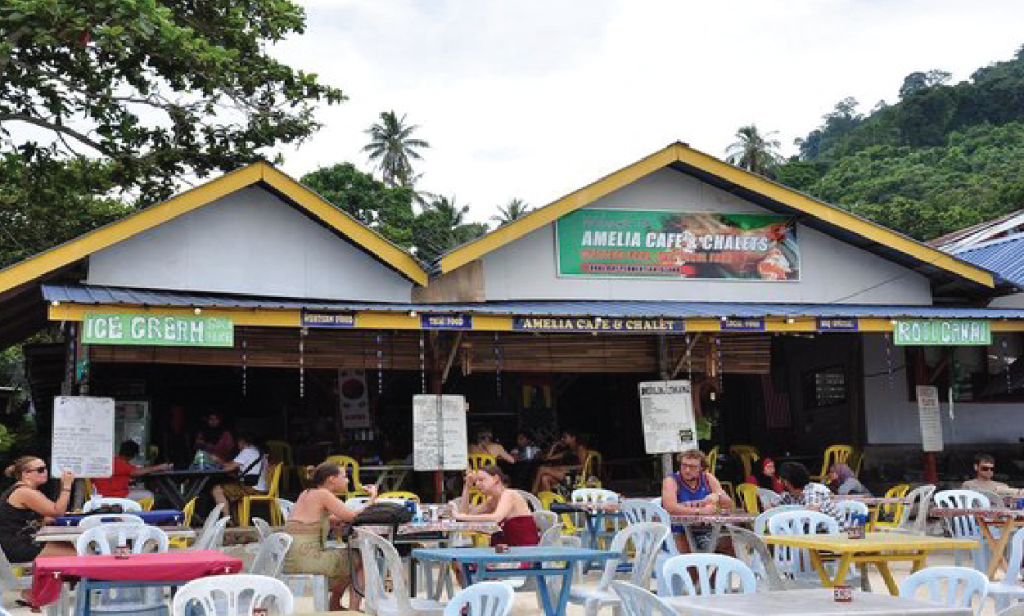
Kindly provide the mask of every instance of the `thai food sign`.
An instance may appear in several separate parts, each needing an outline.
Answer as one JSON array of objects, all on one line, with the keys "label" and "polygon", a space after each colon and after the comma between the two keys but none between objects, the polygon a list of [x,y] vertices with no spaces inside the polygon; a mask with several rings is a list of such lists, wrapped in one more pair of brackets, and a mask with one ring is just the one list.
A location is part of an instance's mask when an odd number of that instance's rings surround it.
[{"label": "thai food sign", "polygon": [[786,216],[751,214],[688,213],[660,211],[613,210],[587,210],[574,211],[556,222],[558,274],[565,277],[579,277],[794,281],[800,279],[800,255],[797,242],[795,219]]}]

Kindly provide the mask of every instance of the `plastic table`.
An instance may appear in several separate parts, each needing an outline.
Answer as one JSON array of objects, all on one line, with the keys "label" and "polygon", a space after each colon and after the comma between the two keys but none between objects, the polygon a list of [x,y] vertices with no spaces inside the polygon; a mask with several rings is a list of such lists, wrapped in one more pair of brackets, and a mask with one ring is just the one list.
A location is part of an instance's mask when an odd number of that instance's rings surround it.
[{"label": "plastic table", "polygon": [[[45,526],[38,531],[34,537],[35,543],[58,542],[65,542],[74,543],[84,531],[79,526]],[[196,535],[195,531],[188,527],[179,525],[168,527],[160,527],[169,538],[175,538],[194,539]]]},{"label": "plastic table", "polygon": [[156,493],[166,499],[177,509],[183,509],[188,502],[203,492],[211,479],[218,478],[225,480],[238,477],[237,473],[226,471],[222,469],[186,470],[160,471],[151,473],[141,476],[141,480]]},{"label": "plastic table", "polygon": [[696,553],[696,544],[693,538],[691,527],[696,526],[711,526],[711,539],[709,543],[709,551],[714,552],[717,546],[724,525],[751,525],[758,516],[739,511],[730,513],[699,514],[675,515],[671,517],[673,525],[683,525],[688,544]]},{"label": "plastic table", "polygon": [[[137,512],[130,513],[142,518],[147,525],[158,526],[178,526],[183,525],[185,516],[181,510],[166,509]],[[100,514],[86,513],[79,514],[68,514],[54,518],[53,526],[70,527],[77,526],[83,518]]]},{"label": "plastic table", "polygon": [[986,574],[993,580],[1000,567],[1006,568],[1006,547],[1015,531],[1024,527],[1024,510],[1004,508],[932,508],[928,513],[937,517],[957,517],[963,515],[970,515],[974,517],[981,532],[982,537],[991,549],[992,555]]},{"label": "plastic table", "polygon": [[800,589],[796,590],[762,592],[746,595],[738,594],[728,595],[671,597],[664,599],[681,615],[697,614],[712,616],[737,616],[755,614],[762,616],[788,615],[801,616],[830,616],[844,614],[867,616],[895,616],[899,615],[928,616],[972,616],[972,610],[964,608],[952,608],[940,604],[914,599],[855,591],[851,602],[835,602],[832,589]]},{"label": "plastic table", "polygon": [[[429,548],[412,550],[412,558],[421,562],[458,563],[461,567],[467,586],[472,584],[475,576],[489,578],[510,578],[535,577],[546,616],[564,616],[572,583],[573,563],[601,561],[619,557],[620,553],[593,549],[556,546],[511,547],[505,553],[499,553],[493,548]],[[544,577],[561,577],[562,583],[557,598],[552,598]],[[487,565],[515,564],[530,563],[530,568],[487,568]],[[430,589],[436,599],[442,585],[439,583],[436,589]]]},{"label": "plastic table", "polygon": [[[898,595],[899,590],[888,567],[888,562],[909,562],[913,564],[912,573],[922,569],[930,552],[940,550],[972,550],[978,548],[978,542],[973,540],[898,534],[881,532],[870,532],[862,539],[850,539],[846,534],[778,535],[767,535],[762,538],[766,543],[777,546],[785,546],[808,550],[811,561],[818,573],[823,586],[830,587],[843,583],[851,564],[872,564],[876,566],[893,596]],[[823,553],[839,554],[836,577],[832,579],[823,563]]]}]

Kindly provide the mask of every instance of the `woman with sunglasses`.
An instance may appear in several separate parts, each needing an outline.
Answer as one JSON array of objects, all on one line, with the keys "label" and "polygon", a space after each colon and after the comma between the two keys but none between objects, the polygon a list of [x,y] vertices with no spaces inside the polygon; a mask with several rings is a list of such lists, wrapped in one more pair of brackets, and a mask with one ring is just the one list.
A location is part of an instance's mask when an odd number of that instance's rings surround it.
[{"label": "woman with sunglasses", "polygon": [[56,501],[52,501],[39,490],[48,482],[47,465],[42,459],[30,456],[22,456],[6,469],[4,474],[15,479],[15,483],[0,495],[0,546],[11,563],[24,563],[32,561],[38,556],[73,556],[77,552],[71,543],[47,542],[44,547],[35,543],[33,539],[35,531],[42,525],[44,518],[53,518],[64,514],[67,510],[74,474],[66,469],[61,478],[61,490]]}]

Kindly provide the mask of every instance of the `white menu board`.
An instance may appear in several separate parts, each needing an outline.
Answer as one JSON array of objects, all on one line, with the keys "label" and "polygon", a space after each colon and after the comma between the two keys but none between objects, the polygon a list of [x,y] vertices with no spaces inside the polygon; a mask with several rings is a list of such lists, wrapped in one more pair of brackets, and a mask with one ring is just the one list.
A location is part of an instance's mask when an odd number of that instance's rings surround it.
[{"label": "white menu board", "polygon": [[115,401],[111,398],[72,396],[55,397],[53,415],[51,473],[53,477],[60,477],[65,469],[72,470],[77,478],[106,478],[112,476],[115,441]]},{"label": "white menu board", "polygon": [[928,452],[941,452],[944,448],[938,389],[934,386],[917,386],[916,390],[923,451]]},{"label": "white menu board", "polygon": [[413,465],[415,471],[463,470],[468,466],[467,452],[466,403],[463,395],[414,395],[413,400],[413,440],[414,444]]},{"label": "white menu board", "polygon": [[698,448],[690,382],[686,380],[642,382],[638,385],[646,452],[650,454],[672,453]]}]

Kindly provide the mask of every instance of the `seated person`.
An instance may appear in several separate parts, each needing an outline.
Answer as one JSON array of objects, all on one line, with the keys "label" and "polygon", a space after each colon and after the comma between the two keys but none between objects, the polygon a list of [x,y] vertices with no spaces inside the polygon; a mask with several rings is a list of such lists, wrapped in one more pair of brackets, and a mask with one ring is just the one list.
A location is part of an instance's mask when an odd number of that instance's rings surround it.
[{"label": "seated person", "polygon": [[829,471],[829,487],[835,494],[842,495],[854,495],[871,496],[870,492],[855,476],[852,470],[849,466],[843,463],[832,464],[832,466]]},{"label": "seated person", "polygon": [[535,494],[545,491],[553,491],[558,484],[562,481],[573,467],[578,466],[584,462],[587,454],[587,448],[580,443],[575,432],[564,430],[560,440],[555,442],[541,458],[542,464],[538,469],[531,492]]},{"label": "seated person", "polygon": [[476,441],[468,446],[468,453],[479,453],[493,455],[499,462],[503,462],[511,464],[515,462],[515,458],[505,450],[503,446],[493,440],[493,431],[489,428],[481,428],[476,435]]},{"label": "seated person", "polygon": [[759,465],[754,468],[754,473],[746,479],[746,483],[750,483],[762,488],[768,489],[779,494],[783,493],[784,489],[781,481],[777,475],[774,461],[769,458],[764,458]]},{"label": "seated person", "polygon": [[995,460],[991,455],[984,453],[977,453],[974,459],[974,465],[975,477],[962,483],[962,488],[970,490],[983,490],[1006,496],[1020,496],[1024,491],[1013,488],[1002,482],[994,481]]},{"label": "seated person", "polygon": [[[463,493],[458,506],[454,512],[454,518],[459,521],[474,521],[495,522],[501,527],[501,531],[491,535],[491,545],[527,546],[538,544],[540,534],[531,510],[524,497],[515,490],[508,488],[508,478],[499,467],[490,465],[478,471],[467,470]],[[472,483],[484,496],[483,501],[476,505],[470,505],[469,488]]]},{"label": "seated person", "polygon": [[266,480],[267,460],[248,434],[239,434],[237,440],[240,450],[233,460],[225,461],[214,457],[215,461],[221,464],[224,469],[230,471],[238,471],[240,475],[239,480],[220,483],[212,488],[211,495],[217,503],[225,505],[225,511],[237,523],[237,504],[246,496],[266,493],[267,489]]},{"label": "seated person", "polygon": [[[730,511],[733,507],[733,502],[723,489],[718,481],[711,473],[706,471],[706,459],[704,453],[696,449],[692,449],[679,454],[680,470],[663,480],[661,505],[671,515],[712,514],[720,510]],[[694,551],[709,552],[714,548],[721,553],[734,554],[731,539],[722,535],[719,540],[720,547],[710,545],[712,530],[710,526],[691,526],[690,533],[696,546],[689,546],[683,526],[673,525],[674,538],[680,553],[686,553]]]},{"label": "seated person", "polygon": [[154,499],[154,494],[148,490],[130,487],[130,483],[133,478],[139,477],[154,472],[174,469],[171,464],[163,464],[147,466],[134,466],[130,461],[139,455],[140,449],[139,444],[132,440],[126,440],[120,446],[119,451],[113,462],[113,475],[109,478],[98,478],[91,480],[95,492],[101,496],[108,497],[128,498],[137,501],[144,498]]},{"label": "seated person", "polygon": [[207,414],[205,418],[206,427],[197,434],[195,445],[196,449],[206,451],[221,460],[227,460],[235,450],[236,443],[231,433],[223,425],[223,418],[220,413],[215,411]]},{"label": "seated person", "polygon": [[[310,574],[327,576],[331,591],[329,610],[333,612],[342,610],[341,601],[343,593],[350,584],[349,549],[334,549],[325,547],[323,527],[327,524],[351,523],[357,514],[335,495],[347,491],[349,482],[344,468],[331,462],[325,462],[316,467],[307,467],[307,478],[315,487],[303,491],[295,503],[286,522],[284,531],[293,537],[293,542],[286,555],[283,570],[284,574]],[[358,611],[360,606],[360,594],[351,591],[349,609]],[[370,485],[365,487],[369,495],[369,504],[377,500],[376,486]],[[352,564],[358,579],[361,575],[361,559],[357,558],[356,562]]]},{"label": "seated person", "polygon": [[825,486],[819,483],[811,482],[809,473],[805,466],[796,462],[787,462],[781,466],[780,475],[785,491],[780,502],[781,505],[797,504],[814,511],[818,511],[834,518],[838,521],[842,522],[840,514],[833,500],[831,491]]}]

